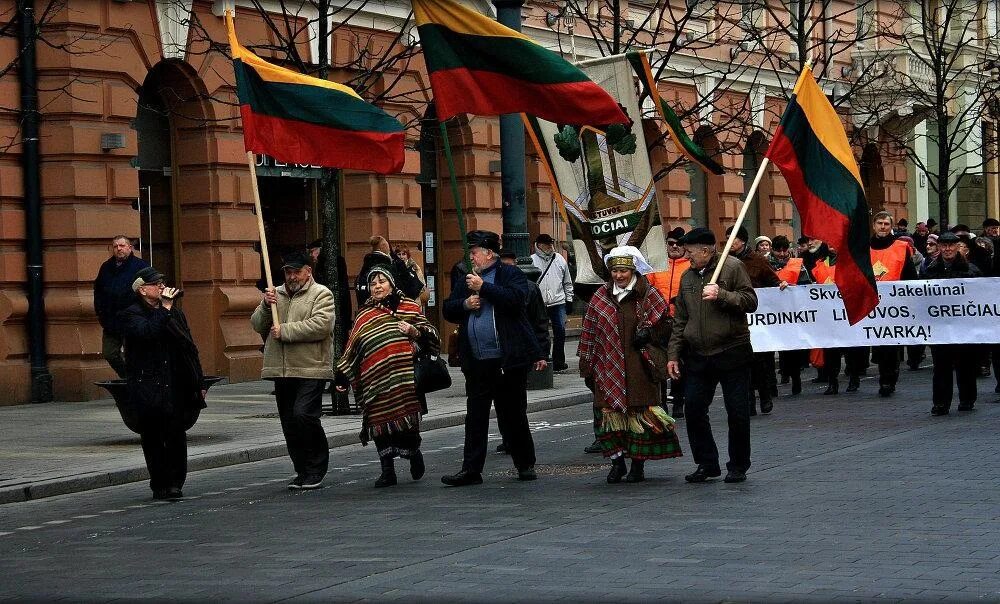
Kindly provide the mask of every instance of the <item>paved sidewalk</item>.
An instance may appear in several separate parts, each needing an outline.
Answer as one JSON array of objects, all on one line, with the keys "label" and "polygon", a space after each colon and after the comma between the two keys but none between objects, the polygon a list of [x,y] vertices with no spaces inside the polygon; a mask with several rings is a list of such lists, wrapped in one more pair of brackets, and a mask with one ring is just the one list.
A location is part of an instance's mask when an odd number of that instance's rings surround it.
[{"label": "paved sidewalk", "polygon": [[[0,504],[35,499],[148,479],[138,436],[125,427],[111,398],[97,401],[0,407]],[[193,471],[285,456],[287,452],[281,430],[270,381],[216,385],[209,392],[207,402],[198,422],[188,433],[189,471]],[[429,413],[424,418],[423,431],[463,424],[465,416],[464,379],[458,369],[452,369],[453,387],[428,396]],[[554,375],[555,388],[528,392],[528,409],[532,412],[590,402],[591,395],[577,374]],[[360,415],[322,417],[331,448],[359,444]]]}]

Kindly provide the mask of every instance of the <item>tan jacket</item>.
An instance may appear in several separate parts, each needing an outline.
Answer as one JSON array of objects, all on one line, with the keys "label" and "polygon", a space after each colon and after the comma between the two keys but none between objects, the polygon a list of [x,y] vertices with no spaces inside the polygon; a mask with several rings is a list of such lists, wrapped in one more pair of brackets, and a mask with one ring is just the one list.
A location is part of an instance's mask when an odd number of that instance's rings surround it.
[{"label": "tan jacket", "polygon": [[750,344],[750,336],[746,314],[757,310],[758,300],[745,267],[741,261],[731,256],[726,258],[717,283],[720,288],[718,300],[710,301],[702,300],[702,289],[707,285],[718,262],[719,255],[717,253],[701,273],[692,267],[683,274],[680,284],[680,292],[676,299],[676,310],[673,329],[668,348],[668,359],[672,361],[679,360],[685,350],[704,356],[710,356],[740,345]]},{"label": "tan jacket", "polygon": [[280,340],[275,340],[269,335],[272,324],[271,309],[262,301],[253,313],[251,320],[254,330],[266,338],[261,379],[290,378],[333,379],[331,351],[334,316],[334,296],[328,288],[311,280],[290,298],[283,285],[276,288],[278,313],[280,324]]}]

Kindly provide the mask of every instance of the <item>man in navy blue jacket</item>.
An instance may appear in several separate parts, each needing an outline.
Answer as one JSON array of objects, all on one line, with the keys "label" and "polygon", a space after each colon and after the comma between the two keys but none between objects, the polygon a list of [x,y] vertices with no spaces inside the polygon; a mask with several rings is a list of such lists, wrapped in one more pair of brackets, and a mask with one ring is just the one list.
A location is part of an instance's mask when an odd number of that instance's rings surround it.
[{"label": "man in navy blue jacket", "polygon": [[102,355],[121,380],[126,378],[126,368],[121,352],[123,343],[121,326],[117,314],[135,303],[135,294],[132,289],[132,285],[138,271],[149,266],[147,261],[134,255],[131,241],[127,236],[119,235],[112,239],[113,256],[101,265],[94,283],[94,307],[103,330],[102,343]]},{"label": "man in navy blue jacket", "polygon": [[486,460],[490,406],[495,405],[500,430],[505,439],[520,480],[534,480],[537,476],[534,469],[535,453],[526,415],[526,383],[528,371],[545,360],[548,351],[542,352],[526,315],[526,302],[530,293],[530,284],[518,268],[499,262],[500,237],[495,232],[473,231],[468,236],[471,260],[476,270],[457,283],[443,307],[444,319],[459,325],[459,352],[468,395],[463,466],[457,474],[442,476],[442,482],[451,486],[464,486],[482,483],[482,471]]}]

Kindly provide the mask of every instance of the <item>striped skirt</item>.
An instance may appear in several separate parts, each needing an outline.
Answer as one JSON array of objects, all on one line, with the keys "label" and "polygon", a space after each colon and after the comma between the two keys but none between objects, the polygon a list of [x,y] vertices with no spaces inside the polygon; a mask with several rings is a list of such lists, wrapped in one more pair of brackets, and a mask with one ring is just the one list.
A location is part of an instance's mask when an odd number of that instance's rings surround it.
[{"label": "striped skirt", "polygon": [[649,460],[679,457],[683,455],[674,427],[676,422],[659,405],[643,408],[630,408],[626,413],[611,409],[595,408],[595,434],[602,447],[604,456],[609,457],[621,453],[626,457],[638,460]]}]

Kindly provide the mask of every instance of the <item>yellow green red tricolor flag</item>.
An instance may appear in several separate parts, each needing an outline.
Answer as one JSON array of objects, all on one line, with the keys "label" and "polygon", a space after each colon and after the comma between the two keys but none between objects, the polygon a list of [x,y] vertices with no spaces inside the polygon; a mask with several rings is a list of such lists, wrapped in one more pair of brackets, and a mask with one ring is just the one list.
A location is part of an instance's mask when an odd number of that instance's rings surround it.
[{"label": "yellow green red tricolor flag", "polygon": [[412,0],[413,9],[433,90],[438,119],[444,120],[461,113],[481,115],[498,115],[510,113],[526,113],[555,123],[600,126],[616,123],[628,123],[629,119],[611,95],[591,80],[579,69],[556,53],[541,46],[526,36],[479,13],[465,8],[450,0]]},{"label": "yellow green red tricolor flag", "polygon": [[269,63],[240,45],[237,39],[231,14],[227,10],[226,19],[241,112],[246,150],[269,155],[283,162],[369,171],[384,174],[400,172],[404,162],[404,137],[402,125],[393,117],[362,99],[354,90],[341,84],[304,75]]},{"label": "yellow green red tricolor flag", "polygon": [[806,66],[800,75],[773,139],[765,155],[779,167],[789,186],[792,198],[802,217],[802,232],[808,236],[821,239],[837,250],[835,280],[844,302],[850,324],[854,324],[864,318],[878,303],[877,287],[871,263],[869,243],[869,214],[859,170],[840,118],[815,80],[811,68]]}]

